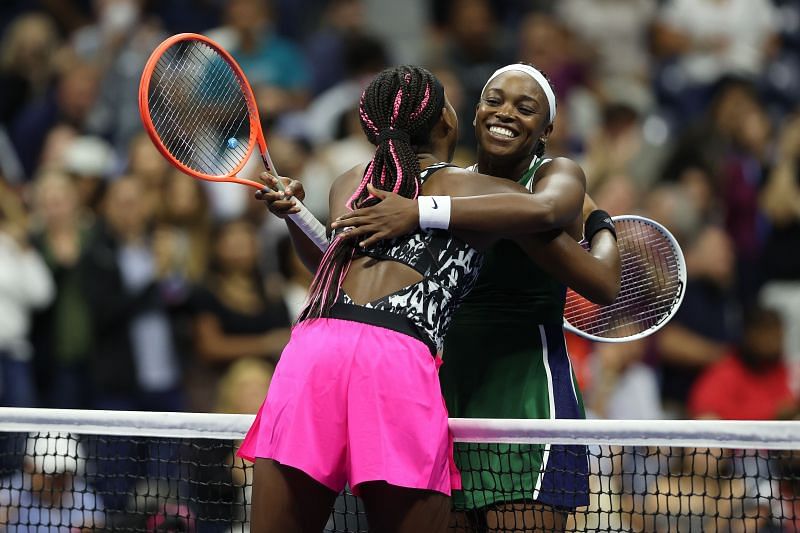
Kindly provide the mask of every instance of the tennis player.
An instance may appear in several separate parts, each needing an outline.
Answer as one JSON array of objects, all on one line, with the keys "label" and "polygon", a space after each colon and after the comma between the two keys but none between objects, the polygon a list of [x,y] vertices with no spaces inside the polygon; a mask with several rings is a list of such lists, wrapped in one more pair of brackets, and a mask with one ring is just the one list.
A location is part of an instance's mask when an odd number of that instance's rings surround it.
[{"label": "tennis player", "polygon": [[[277,365],[270,391],[238,454],[256,462],[253,492],[253,529],[260,531],[319,531],[324,525],[334,499],[347,482],[363,498],[371,526],[380,531],[445,531],[448,523],[451,490],[461,486],[460,476],[452,463],[452,449],[437,371],[440,361],[435,355],[440,350],[451,316],[476,279],[483,258],[478,249],[490,246],[498,237],[459,231],[436,231],[450,219],[465,228],[479,227],[487,213],[498,213],[496,228],[518,228],[522,224],[534,231],[550,231],[559,221],[580,217],[580,204],[544,195],[538,197],[512,181],[482,176],[442,163],[451,159],[457,135],[457,119],[438,80],[424,68],[402,67],[382,71],[365,90],[359,108],[362,127],[376,149],[373,160],[340,176],[330,192],[330,207],[333,218],[376,201],[382,189],[411,199],[426,193],[447,216],[430,215],[417,230],[396,239],[361,248],[337,231],[316,272],[308,302]],[[587,255],[572,239],[565,239],[567,253]],[[585,184],[578,180],[570,196],[583,197]]]},{"label": "tennis player", "polygon": [[[565,294],[562,276],[530,259],[518,243],[503,239],[490,248],[476,285],[455,315],[445,342],[444,356],[448,363],[439,374],[450,415],[457,417],[494,418],[585,418],[583,404],[566,349],[562,329]],[[457,444],[455,460],[465,475],[463,481],[464,490],[454,496],[455,509],[481,511],[472,515],[490,531],[563,531],[568,511],[588,504],[588,464],[585,446],[529,445],[510,446]],[[471,169],[518,182],[537,195],[554,191],[553,175],[569,172],[577,183],[584,178],[577,164],[559,164],[542,156],[556,115],[556,99],[550,83],[540,71],[527,64],[510,64],[496,71],[486,83],[476,110],[474,125],[478,142],[478,163]],[[376,239],[401,234],[416,226],[417,210],[423,211],[423,205],[388,196],[378,206],[348,214],[349,219],[333,223],[337,226],[361,226],[351,234],[358,238],[374,233],[363,241],[368,246]],[[609,248],[595,248],[593,236],[607,226],[608,213],[595,209],[587,196],[588,216],[583,231],[597,253],[618,265],[618,252]],[[554,246],[545,244],[540,251],[550,257],[558,257]],[[605,269],[597,273],[618,280],[619,270]],[[576,236],[577,221],[563,226],[563,230]],[[380,219],[380,231],[373,225]]]}]

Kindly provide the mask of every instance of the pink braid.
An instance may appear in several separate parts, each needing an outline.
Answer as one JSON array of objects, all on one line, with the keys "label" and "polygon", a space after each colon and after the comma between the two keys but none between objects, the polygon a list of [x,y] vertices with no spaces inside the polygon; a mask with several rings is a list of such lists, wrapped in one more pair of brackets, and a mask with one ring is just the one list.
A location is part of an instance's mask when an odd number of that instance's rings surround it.
[{"label": "pink braid", "polygon": [[398,193],[403,179],[403,170],[398,157],[395,148],[394,143],[391,139],[389,142],[389,146],[396,168],[398,172],[398,177],[393,188],[393,193]]},{"label": "pink braid", "polygon": [[362,92],[359,103],[359,115],[361,119],[365,122],[372,132],[373,134],[378,135],[378,129],[372,121],[368,116],[363,109],[363,103],[365,92]]},{"label": "pink braid", "polygon": [[426,85],[424,96],[420,105],[411,115],[409,119],[414,120],[425,110],[429,101],[430,95],[430,85]]},{"label": "pink braid", "polygon": [[396,122],[397,118],[399,114],[399,110],[402,103],[403,93],[402,88],[398,90],[395,98],[393,108],[393,112],[391,120],[391,125],[394,126]]},{"label": "pink braid", "polygon": [[346,205],[349,209],[353,209],[353,205],[354,203],[365,189],[367,185],[371,180],[373,174],[372,167],[372,162],[370,162],[367,167],[365,171],[364,176],[356,190],[346,203]]}]

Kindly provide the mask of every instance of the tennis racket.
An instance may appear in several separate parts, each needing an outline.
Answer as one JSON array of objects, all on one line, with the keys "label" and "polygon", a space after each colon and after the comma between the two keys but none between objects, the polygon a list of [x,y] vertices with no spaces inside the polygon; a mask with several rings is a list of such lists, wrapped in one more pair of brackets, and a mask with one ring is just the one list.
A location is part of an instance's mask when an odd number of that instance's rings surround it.
[{"label": "tennis racket", "polygon": [[621,283],[619,295],[613,304],[605,306],[594,304],[568,288],[564,317],[564,328],[587,339],[604,342],[624,342],[646,337],[663,327],[676,313],[683,299],[686,283],[686,269],[683,254],[677,242],[670,232],[661,225],[647,218],[636,216],[619,216],[613,218],[616,229],[621,262]]},{"label": "tennis racket", "polygon": [[[168,38],[155,49],[145,66],[139,88],[139,111],[146,130],[156,147],[171,164],[193,177],[211,181],[237,183],[263,190],[266,185],[237,176],[257,147],[266,170],[278,175],[267,149],[253,92],[242,70],[229,53],[209,38],[198,34],[182,33]],[[289,216],[315,243],[322,251],[328,248],[328,238],[324,227],[296,197],[295,202],[301,212]]]}]

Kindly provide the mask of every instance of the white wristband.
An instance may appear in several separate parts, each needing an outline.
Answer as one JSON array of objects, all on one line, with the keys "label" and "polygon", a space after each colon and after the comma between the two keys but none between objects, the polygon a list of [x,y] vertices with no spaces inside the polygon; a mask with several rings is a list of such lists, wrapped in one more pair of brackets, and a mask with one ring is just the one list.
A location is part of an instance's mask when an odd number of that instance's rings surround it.
[{"label": "white wristband", "polygon": [[447,196],[418,196],[419,220],[419,227],[424,230],[435,229],[449,229],[451,210],[451,197]]}]

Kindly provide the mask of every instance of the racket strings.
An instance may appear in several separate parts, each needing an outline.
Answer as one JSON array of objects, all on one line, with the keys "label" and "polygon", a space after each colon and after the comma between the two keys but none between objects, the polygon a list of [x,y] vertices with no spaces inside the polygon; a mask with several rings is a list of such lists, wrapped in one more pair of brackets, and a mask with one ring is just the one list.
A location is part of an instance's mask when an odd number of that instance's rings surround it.
[{"label": "racket strings", "polygon": [[608,306],[597,306],[572,291],[568,291],[564,316],[568,323],[579,330],[599,337],[616,338],[637,335],[661,323],[670,313],[683,289],[681,279],[681,265],[677,252],[669,239],[656,228],[639,220],[625,220],[616,222],[622,269],[621,276],[621,290],[615,302]]},{"label": "racket strings", "polygon": [[[229,98],[222,107],[218,105],[202,109],[203,102],[208,102],[213,93],[218,91],[222,83],[228,86],[223,88],[226,94],[235,95],[239,88],[230,86],[231,76],[235,81],[235,76],[229,66],[217,56],[213,50],[202,45],[191,43],[184,52],[182,65],[186,65],[186,60],[191,60],[193,69],[176,69],[176,72],[184,72],[188,74],[194,88],[201,87],[201,92],[195,99],[195,104],[187,110],[187,117],[201,117],[205,114],[212,113],[208,122],[212,124],[221,124],[220,116],[224,117],[234,111],[237,103],[241,103],[241,99]],[[189,154],[198,155],[209,168],[213,169],[216,164],[218,150],[207,136],[195,136],[202,151],[197,151],[191,143],[185,143],[183,153],[176,154],[185,159]],[[222,139],[228,139],[232,129],[236,130],[239,125],[227,125],[219,135]],[[243,111],[239,105],[240,124],[248,117],[246,107]],[[203,71],[208,63],[209,76]],[[241,158],[235,158],[233,167],[238,162]],[[202,53],[198,51],[198,46],[203,46]],[[172,121],[178,126],[178,121]]]},{"label": "racket strings", "polygon": [[[157,102],[150,107],[162,118],[154,122],[154,127],[164,141],[170,142],[168,146],[175,157],[185,164],[190,162],[189,154],[201,160],[208,166],[213,160],[204,156],[203,152],[195,149],[193,135],[187,132],[183,123],[181,109],[184,104],[177,100],[176,89],[181,86],[178,80],[182,79],[177,75],[173,75],[168,86],[162,93],[160,102]],[[181,72],[186,73],[185,67],[188,54],[184,54],[181,62],[174,65],[173,72],[169,72],[169,64],[166,71],[161,71],[159,64],[154,72],[161,74],[162,78]],[[204,148],[209,149],[211,145],[200,140],[200,144],[205,144]],[[166,130],[167,125],[172,126]]]},{"label": "racket strings", "polygon": [[[190,126],[183,117],[184,113],[188,114],[192,112],[186,109],[186,104],[177,98],[176,87],[179,76],[173,76],[172,82],[164,92],[160,109],[155,105],[151,106],[154,114],[161,117],[154,124],[156,130],[170,151],[177,159],[191,168],[199,167],[203,168],[207,167],[212,163],[212,159],[205,156],[204,151],[210,148],[209,143],[197,139],[195,134],[186,129]],[[175,65],[173,72],[166,71],[161,75],[165,77],[181,71],[186,75],[185,63],[187,56],[184,56],[184,62]]]},{"label": "racket strings", "polygon": [[156,134],[173,157],[190,169],[212,176],[222,176],[232,174],[248,154],[250,142],[250,106],[241,82],[231,66],[212,47],[197,41],[182,41],[167,49],[156,62],[148,89],[148,108]]}]

